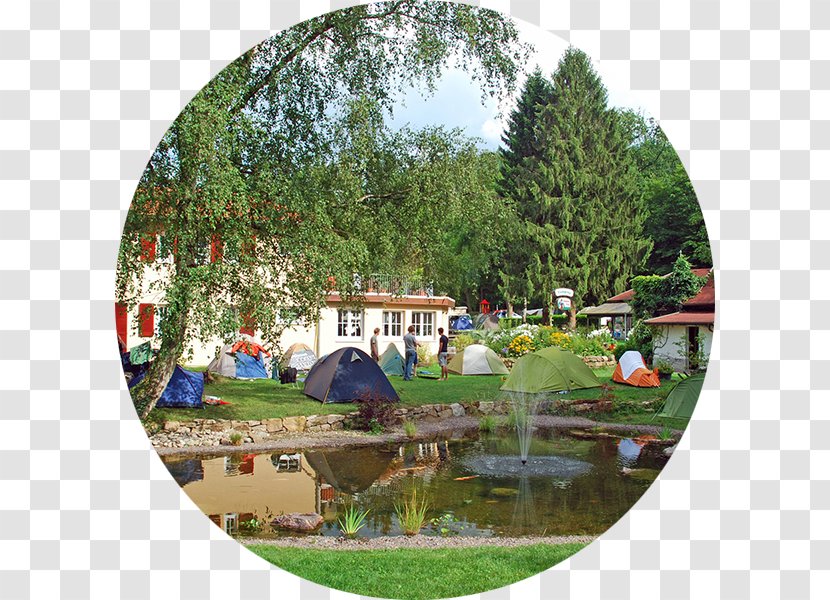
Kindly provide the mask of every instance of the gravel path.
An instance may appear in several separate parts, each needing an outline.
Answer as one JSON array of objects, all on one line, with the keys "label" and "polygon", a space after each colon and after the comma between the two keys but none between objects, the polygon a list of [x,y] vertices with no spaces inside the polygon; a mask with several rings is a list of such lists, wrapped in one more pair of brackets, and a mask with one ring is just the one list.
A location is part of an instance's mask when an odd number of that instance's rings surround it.
[{"label": "gravel path", "polygon": [[[261,443],[238,446],[198,446],[179,448],[155,448],[160,456],[214,455],[231,454],[243,452],[252,453],[286,450],[318,448],[339,448],[402,443],[413,440],[400,431],[395,431],[378,435],[354,431],[332,431],[328,432],[285,434],[279,439]],[[601,427],[613,432],[626,433],[635,432],[657,434],[663,429],[659,426],[619,424],[598,422],[582,417],[569,417],[545,415],[537,415],[535,424],[544,428],[576,428],[581,429]],[[480,417],[452,417],[434,421],[419,421],[417,425],[418,431],[415,439],[427,439],[438,434],[460,437],[471,429],[478,429]],[[682,435],[683,430],[673,430],[676,437]]]},{"label": "gravel path", "polygon": [[360,538],[352,540],[325,536],[297,537],[288,537],[264,540],[257,538],[237,538],[240,543],[247,545],[262,545],[286,548],[322,549],[327,550],[380,550],[404,548],[422,549],[437,548],[502,547],[513,547],[537,544],[591,543],[597,536],[543,536],[521,537],[447,537],[418,535],[416,536],[392,536],[373,538]]}]

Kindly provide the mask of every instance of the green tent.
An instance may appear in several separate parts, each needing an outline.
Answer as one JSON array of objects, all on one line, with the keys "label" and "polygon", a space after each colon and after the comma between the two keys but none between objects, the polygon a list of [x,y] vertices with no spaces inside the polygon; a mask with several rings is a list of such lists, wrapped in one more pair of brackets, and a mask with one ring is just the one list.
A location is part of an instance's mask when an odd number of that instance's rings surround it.
[{"label": "green tent", "polygon": [[405,364],[402,356],[394,344],[390,343],[387,348],[381,356],[378,364],[384,373],[388,376],[394,375],[397,376],[403,376]]},{"label": "green tent", "polygon": [[705,377],[705,373],[699,373],[690,376],[680,381],[671,391],[668,395],[662,409],[654,416],[682,419],[686,420],[690,419],[696,405]]},{"label": "green tent", "polygon": [[515,364],[506,382],[502,385],[501,390],[506,391],[528,393],[551,392],[599,387],[601,383],[591,370],[579,357],[572,353],[556,347],[548,347],[520,358]]}]

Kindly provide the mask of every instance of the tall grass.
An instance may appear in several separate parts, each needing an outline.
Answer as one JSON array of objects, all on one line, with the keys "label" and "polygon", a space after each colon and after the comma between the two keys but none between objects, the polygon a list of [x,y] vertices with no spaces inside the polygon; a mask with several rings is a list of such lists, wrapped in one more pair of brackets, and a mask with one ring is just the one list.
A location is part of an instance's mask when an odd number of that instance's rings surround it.
[{"label": "tall grass", "polygon": [[495,417],[491,415],[482,416],[479,422],[479,430],[483,432],[493,432],[497,426]]},{"label": "tall grass", "polygon": [[408,420],[403,422],[403,429],[405,433],[409,438],[414,437],[417,433],[417,426],[415,422]]},{"label": "tall grass", "polygon": [[413,488],[412,496],[401,504],[395,503],[395,510],[401,527],[404,531],[405,535],[418,535],[426,522],[426,515],[428,508],[428,503],[425,498],[419,502],[417,498],[417,489]]},{"label": "tall grass", "polygon": [[359,530],[364,527],[366,518],[369,513],[369,509],[361,513],[354,505],[349,505],[346,510],[343,518],[339,519],[338,523],[342,532],[348,537],[352,538],[356,536]]}]

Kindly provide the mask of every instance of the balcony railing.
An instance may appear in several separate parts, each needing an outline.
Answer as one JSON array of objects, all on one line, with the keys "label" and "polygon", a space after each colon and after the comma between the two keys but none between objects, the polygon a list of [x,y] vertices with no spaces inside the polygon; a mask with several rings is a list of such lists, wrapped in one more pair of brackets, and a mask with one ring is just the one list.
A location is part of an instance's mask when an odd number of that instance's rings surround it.
[{"label": "balcony railing", "polygon": [[355,287],[364,291],[364,292],[387,293],[400,296],[407,295],[430,296],[434,295],[434,287],[432,283],[421,279],[395,276],[390,274],[376,273],[369,275],[363,279],[355,277]]}]

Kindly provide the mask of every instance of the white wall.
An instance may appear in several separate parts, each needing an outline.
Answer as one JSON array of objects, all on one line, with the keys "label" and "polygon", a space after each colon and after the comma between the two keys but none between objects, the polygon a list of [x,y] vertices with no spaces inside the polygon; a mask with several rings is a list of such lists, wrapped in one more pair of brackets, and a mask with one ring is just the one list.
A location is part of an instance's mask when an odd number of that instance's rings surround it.
[{"label": "white wall", "polygon": [[[654,363],[664,360],[670,363],[676,370],[685,371],[688,367],[684,350],[687,344],[688,336],[687,330],[689,326],[684,325],[663,326],[660,347],[655,342],[654,355]],[[697,326],[704,353],[709,356],[711,352],[713,333],[707,326]]]},{"label": "white wall", "polygon": [[[448,307],[444,305],[420,305],[404,304],[403,299],[393,307],[367,304],[362,311],[363,321],[361,336],[356,338],[338,338],[337,333],[338,313],[335,304],[322,309],[319,324],[319,339],[314,325],[307,327],[296,326],[285,330],[280,340],[280,349],[283,351],[293,344],[302,343],[312,348],[320,355],[327,354],[345,346],[355,346],[369,353],[370,349],[369,343],[375,327],[380,328],[379,343],[379,352],[383,352],[391,341],[403,355],[404,349],[402,336],[384,336],[382,323],[383,311],[388,310],[403,313],[403,334],[413,321],[412,312],[433,312],[433,331],[431,336],[419,337],[419,342],[428,346],[432,354],[437,353],[438,337],[437,328],[442,327],[448,333]],[[214,357],[223,344],[221,339],[217,338],[205,344],[194,342],[189,345],[190,357],[185,361],[192,366],[206,366]],[[138,335],[138,308],[128,314],[128,334],[126,342],[129,348],[134,347],[154,338],[146,338]],[[153,294],[142,298],[142,303],[160,304],[164,299]],[[261,340],[261,331],[254,336]],[[158,325],[158,314],[155,319]]]}]

